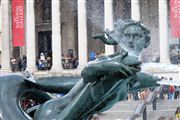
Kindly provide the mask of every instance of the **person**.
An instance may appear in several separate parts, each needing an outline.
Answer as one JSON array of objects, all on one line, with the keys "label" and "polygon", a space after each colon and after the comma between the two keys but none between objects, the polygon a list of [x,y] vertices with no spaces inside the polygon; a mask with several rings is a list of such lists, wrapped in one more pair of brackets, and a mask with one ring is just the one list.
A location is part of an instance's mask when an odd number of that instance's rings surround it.
[{"label": "person", "polygon": [[70,69],[74,69],[75,67],[75,58],[73,54],[71,56],[70,54],[69,63],[69,67]]},{"label": "person", "polygon": [[11,57],[10,59],[10,63],[12,72],[16,72],[17,68],[16,70],[17,66],[17,62],[15,58]]},{"label": "person", "polygon": [[39,58],[37,56],[35,62],[36,60],[36,67],[38,71],[39,69]]},{"label": "person", "polygon": [[61,55],[62,65],[63,69],[65,69],[65,58],[64,54]]},{"label": "person", "polygon": [[52,65],[52,61],[51,57],[47,57],[47,69],[50,70]]},{"label": "person", "polygon": [[175,89],[175,99],[179,99],[180,97],[180,86],[176,86]]},{"label": "person", "polygon": [[89,56],[90,61],[92,61],[96,59],[96,53],[94,51],[90,51]]},{"label": "person", "polygon": [[78,58],[76,56],[74,64],[76,70],[77,66],[78,68],[79,63]]},{"label": "person", "polygon": [[134,101],[139,100],[138,91],[130,93],[128,93],[128,100],[136,100]]},{"label": "person", "polygon": [[39,68],[41,70],[45,70],[46,65],[46,61],[45,57],[43,53],[40,53]]},{"label": "person", "polygon": [[45,57],[43,53],[40,54],[40,59],[41,61],[45,61]]},{"label": "person", "polygon": [[21,57],[19,57],[18,60],[18,71],[21,71],[22,69],[22,63],[21,65],[22,61]]},{"label": "person", "polygon": [[170,85],[169,88],[168,97],[170,100],[174,100],[175,87],[172,85]]},{"label": "person", "polygon": [[175,49],[173,49],[171,55],[170,56],[170,60],[172,64],[178,64],[178,51],[177,53]]},{"label": "person", "polygon": [[141,91],[139,95],[140,97],[141,102],[142,101],[146,101],[147,97],[148,97],[149,91],[150,90],[146,89],[142,91]]},{"label": "person", "polygon": [[175,112],[176,120],[180,120],[180,107],[177,107],[176,111]]},{"label": "person", "polygon": [[64,59],[64,69],[70,69],[70,57],[71,56],[67,55],[66,56]]},{"label": "person", "polygon": [[27,66],[27,59],[26,55],[23,55],[22,60],[22,71],[25,71]]},{"label": "person", "polygon": [[169,85],[163,85],[162,92],[164,100],[167,100],[168,98],[169,89]]},{"label": "person", "polygon": [[177,53],[177,56],[178,64],[180,64],[180,49]]}]

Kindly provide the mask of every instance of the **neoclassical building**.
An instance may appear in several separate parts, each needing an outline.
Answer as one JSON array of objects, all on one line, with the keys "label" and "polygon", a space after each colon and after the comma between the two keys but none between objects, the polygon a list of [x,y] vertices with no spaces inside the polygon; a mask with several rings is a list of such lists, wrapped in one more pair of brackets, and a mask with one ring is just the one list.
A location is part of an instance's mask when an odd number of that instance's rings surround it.
[{"label": "neoclassical building", "polygon": [[1,59],[0,62],[2,71],[10,70],[10,57],[18,58],[19,56],[26,55],[27,57],[27,70],[36,70],[35,60],[42,52],[51,57],[53,61],[52,62],[52,70],[62,70],[61,59],[63,54],[65,55],[72,54],[79,59],[79,68],[83,68],[87,64],[88,60],[88,56],[89,52],[93,50],[98,54],[104,53],[108,55],[113,53],[120,48],[116,47],[105,45],[100,41],[92,39],[92,35],[102,31],[106,29],[113,29],[113,24],[119,19],[128,19],[141,20],[151,31],[151,44],[142,54],[149,56],[144,58],[152,59],[152,56],[156,55],[160,55],[160,62],[169,62],[169,48],[174,44],[179,45],[179,38],[173,38],[170,33],[169,6],[169,0],[24,0],[25,12],[24,16],[25,20],[24,27],[25,25],[25,45],[20,47],[13,47],[12,44],[12,6],[11,0],[0,0],[0,51],[1,51],[0,55]]}]

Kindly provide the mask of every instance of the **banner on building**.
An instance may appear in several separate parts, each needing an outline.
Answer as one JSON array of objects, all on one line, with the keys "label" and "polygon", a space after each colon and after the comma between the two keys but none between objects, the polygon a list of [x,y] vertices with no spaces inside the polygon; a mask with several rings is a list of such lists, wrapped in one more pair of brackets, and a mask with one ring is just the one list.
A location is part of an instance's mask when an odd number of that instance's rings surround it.
[{"label": "banner on building", "polygon": [[171,31],[172,36],[175,37],[180,38],[180,0],[170,0],[170,17]]},{"label": "banner on building", "polygon": [[19,46],[23,46],[24,44],[24,37],[25,39],[24,30],[24,0],[12,0],[12,31],[13,37],[12,35],[13,41],[13,45],[14,47]]}]

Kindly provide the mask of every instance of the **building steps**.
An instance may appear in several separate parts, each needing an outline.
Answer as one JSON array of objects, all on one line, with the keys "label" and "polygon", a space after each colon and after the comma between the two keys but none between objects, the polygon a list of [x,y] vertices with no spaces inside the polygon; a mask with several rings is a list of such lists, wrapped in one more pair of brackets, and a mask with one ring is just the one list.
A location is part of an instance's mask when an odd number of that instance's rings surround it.
[{"label": "building steps", "polygon": [[[123,101],[118,103],[117,103],[114,107],[100,115],[97,116],[101,119],[99,120],[127,120],[128,118],[128,116],[132,116],[137,106],[140,102],[141,101]],[[167,118],[173,117],[171,118],[175,119],[175,112],[177,107],[180,106],[180,100],[157,100],[157,109],[155,110],[152,109],[152,105],[147,105],[147,120],[156,120],[161,116],[163,116]],[[143,120],[142,115],[135,120]]]}]

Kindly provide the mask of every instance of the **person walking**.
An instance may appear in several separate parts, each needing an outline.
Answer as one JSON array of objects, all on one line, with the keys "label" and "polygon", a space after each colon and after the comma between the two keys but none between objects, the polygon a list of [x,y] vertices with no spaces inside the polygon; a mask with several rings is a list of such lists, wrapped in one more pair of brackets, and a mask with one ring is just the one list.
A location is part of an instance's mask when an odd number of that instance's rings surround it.
[{"label": "person walking", "polygon": [[175,114],[176,118],[176,120],[180,120],[180,107],[177,107]]},{"label": "person walking", "polygon": [[174,100],[175,87],[172,85],[170,85],[169,88],[168,97],[170,100]]}]

